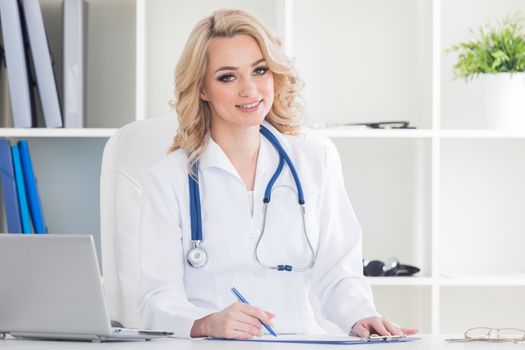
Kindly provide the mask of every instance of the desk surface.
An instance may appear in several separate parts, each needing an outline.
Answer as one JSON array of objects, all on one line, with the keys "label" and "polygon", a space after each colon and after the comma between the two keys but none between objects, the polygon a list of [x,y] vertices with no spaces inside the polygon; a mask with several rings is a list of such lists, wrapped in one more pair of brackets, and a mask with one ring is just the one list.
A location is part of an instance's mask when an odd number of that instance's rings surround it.
[{"label": "desk surface", "polygon": [[187,349],[194,350],[237,349],[280,350],[284,349],[333,350],[341,348],[346,348],[382,350],[386,349],[427,350],[441,349],[454,350],[470,350],[525,349],[525,343],[514,344],[510,343],[501,344],[480,342],[460,343],[448,343],[443,339],[461,337],[461,335],[425,335],[418,335],[423,339],[415,342],[386,344],[354,345],[334,345],[300,344],[234,342],[219,341],[175,339],[158,339],[147,342],[143,341],[113,342],[100,343],[82,342],[17,340],[13,339],[0,340],[0,350],[24,350],[28,349],[47,350],[59,350],[63,349],[74,350],[80,349],[115,350],[140,350],[144,349],[153,350],[178,350]]}]

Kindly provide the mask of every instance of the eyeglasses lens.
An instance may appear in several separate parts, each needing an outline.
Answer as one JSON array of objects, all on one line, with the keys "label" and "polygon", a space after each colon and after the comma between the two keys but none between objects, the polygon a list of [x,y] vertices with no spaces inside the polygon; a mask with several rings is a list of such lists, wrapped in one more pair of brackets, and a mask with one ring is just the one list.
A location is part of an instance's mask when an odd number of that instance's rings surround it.
[{"label": "eyeglasses lens", "polygon": [[525,332],[524,330],[509,328],[499,329],[499,338],[509,339],[516,340],[525,339]]},{"label": "eyeglasses lens", "polygon": [[466,337],[472,339],[481,339],[498,340],[496,339],[505,340],[525,340],[525,330],[518,329],[512,328],[505,328],[499,329],[484,327],[479,327],[477,328],[469,329],[465,334]]},{"label": "eyeglasses lens", "polygon": [[482,327],[478,327],[478,328],[469,329],[465,334],[466,337],[473,339],[488,339],[492,337],[495,337],[495,334],[491,336],[492,332],[491,333],[491,328]]}]

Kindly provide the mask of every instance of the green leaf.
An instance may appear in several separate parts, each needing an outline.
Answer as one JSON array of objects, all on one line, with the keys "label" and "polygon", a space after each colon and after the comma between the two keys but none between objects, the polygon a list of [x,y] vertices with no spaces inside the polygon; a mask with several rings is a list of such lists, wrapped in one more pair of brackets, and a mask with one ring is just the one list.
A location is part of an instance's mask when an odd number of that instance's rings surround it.
[{"label": "green leaf", "polygon": [[447,54],[456,53],[458,58],[453,70],[454,77],[469,80],[478,75],[484,73],[493,73],[508,72],[512,73],[521,72],[525,72],[525,16],[520,12],[516,12],[513,16],[508,16],[498,23],[497,27],[486,25],[479,28],[477,32],[469,28],[469,31],[475,38],[469,41],[458,43],[445,50]]}]

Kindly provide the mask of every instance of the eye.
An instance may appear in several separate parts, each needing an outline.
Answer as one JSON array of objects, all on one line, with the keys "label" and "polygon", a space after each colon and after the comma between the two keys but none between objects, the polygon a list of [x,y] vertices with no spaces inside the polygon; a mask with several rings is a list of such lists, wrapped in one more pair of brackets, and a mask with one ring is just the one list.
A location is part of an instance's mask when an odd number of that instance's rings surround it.
[{"label": "eye", "polygon": [[257,67],[254,71],[255,74],[258,75],[263,75],[270,69],[267,67],[263,66],[261,67]]},{"label": "eye", "polygon": [[226,74],[217,78],[217,80],[224,82],[230,82],[234,80],[235,78],[235,76],[231,74]]}]

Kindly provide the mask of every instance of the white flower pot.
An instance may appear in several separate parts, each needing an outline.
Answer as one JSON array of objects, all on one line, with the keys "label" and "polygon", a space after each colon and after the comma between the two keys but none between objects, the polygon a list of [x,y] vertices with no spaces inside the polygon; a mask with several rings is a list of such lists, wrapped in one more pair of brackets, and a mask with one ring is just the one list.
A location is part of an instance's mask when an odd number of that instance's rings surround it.
[{"label": "white flower pot", "polygon": [[485,115],[487,125],[489,129],[507,130],[525,130],[525,73],[517,73],[513,74],[505,73],[500,73],[496,74],[482,74],[472,80],[467,84],[474,84],[473,88],[479,92],[479,101],[476,102]]}]

